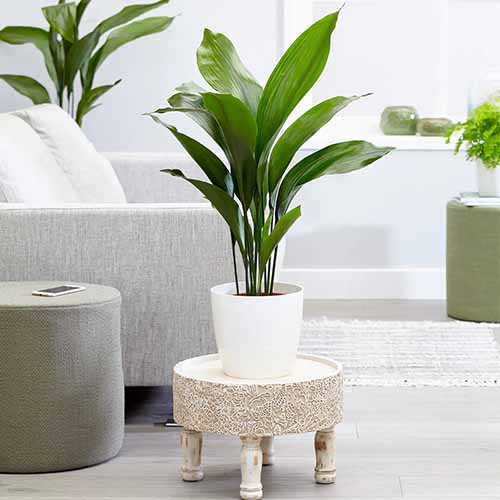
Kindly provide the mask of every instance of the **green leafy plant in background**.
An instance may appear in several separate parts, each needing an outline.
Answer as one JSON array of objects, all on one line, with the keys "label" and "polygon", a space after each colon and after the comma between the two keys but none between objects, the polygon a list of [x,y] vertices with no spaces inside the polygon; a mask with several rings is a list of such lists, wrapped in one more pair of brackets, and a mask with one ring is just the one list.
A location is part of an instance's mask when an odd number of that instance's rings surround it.
[{"label": "green leafy plant in background", "polygon": [[[109,56],[122,46],[139,38],[166,30],[173,21],[172,17],[151,17],[134,21],[138,17],[169,2],[169,0],[162,0],[147,4],[129,5],[116,14],[100,22],[92,31],[82,36],[80,32],[81,21],[92,0],[69,2],[59,0],[58,4],[42,8],[42,12],[49,29],[23,26],[8,26],[0,31],[0,41],[13,45],[32,44],[43,54],[46,69],[55,89],[55,102],[69,112],[81,126],[85,115],[95,108],[99,99],[122,80],[118,80],[111,84],[95,86],[96,73]],[[48,90],[39,82],[29,76],[1,74],[0,78],[21,94],[29,98],[35,104],[39,104],[52,102]],[[80,85],[80,98],[78,103],[74,102],[78,80]],[[107,34],[106,40],[101,44],[101,38]]]},{"label": "green leafy plant in background", "polygon": [[[169,106],[149,114],[155,121],[165,126],[177,139],[208,178],[208,182],[187,177],[179,170],[166,169],[162,172],[185,179],[201,192],[221,215],[229,226],[232,238],[236,291],[240,294],[235,248],[239,248],[244,266],[246,295],[268,295],[273,293],[279,243],[301,214],[300,206],[290,209],[293,199],[304,185],[326,174],[343,174],[363,168],[387,154],[392,148],[380,148],[363,141],[350,141],[330,145],[293,164],[293,159],[303,144],[339,112],[358,97],[334,97],[318,104],[297,119],[282,133],[285,123],[297,105],[313,86],[322,73],[330,53],[331,35],[336,27],[339,11],[321,19],[304,32],[282,56],[263,89],[242,63],[231,41],[223,35],[206,30],[197,54],[198,69],[213,91],[209,91],[193,83],[182,84],[168,100]],[[196,122],[216,143],[226,158],[229,169],[216,152],[161,120],[159,116],[174,112],[182,113]]]},{"label": "green leafy plant in background", "polygon": [[466,121],[455,124],[447,133],[447,143],[450,143],[453,134],[459,133],[455,148],[455,154],[457,154],[465,142],[466,146],[467,160],[481,160],[486,167],[491,168],[497,168],[500,164],[500,101],[496,101],[489,101],[484,103],[473,110],[470,116]]}]

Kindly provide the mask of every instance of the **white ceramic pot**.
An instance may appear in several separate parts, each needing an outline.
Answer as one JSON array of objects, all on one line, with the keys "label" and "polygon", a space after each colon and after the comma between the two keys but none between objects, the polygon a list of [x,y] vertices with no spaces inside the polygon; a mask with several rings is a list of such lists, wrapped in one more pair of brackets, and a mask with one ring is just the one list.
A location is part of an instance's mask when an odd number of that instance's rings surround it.
[{"label": "white ceramic pot", "polygon": [[229,376],[248,379],[260,379],[282,377],[292,372],[295,364],[303,316],[303,290],[300,286],[281,283],[275,284],[275,292],[282,295],[266,296],[235,296],[235,283],[218,285],[211,290],[213,320],[217,345],[224,372]]},{"label": "white ceramic pot", "polygon": [[476,161],[477,169],[477,173],[478,191],[480,196],[487,197],[500,197],[500,167],[494,168],[489,168],[484,165],[481,160]]}]

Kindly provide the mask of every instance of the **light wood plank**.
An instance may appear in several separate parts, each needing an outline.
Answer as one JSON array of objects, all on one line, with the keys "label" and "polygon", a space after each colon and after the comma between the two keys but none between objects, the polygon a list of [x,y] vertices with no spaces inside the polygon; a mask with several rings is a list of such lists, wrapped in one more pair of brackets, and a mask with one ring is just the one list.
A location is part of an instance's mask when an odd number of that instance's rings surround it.
[{"label": "light wood plank", "polygon": [[500,475],[492,471],[489,474],[464,476],[455,474],[445,474],[421,476],[405,476],[401,477],[401,483],[405,497],[426,498],[433,496],[450,498],[448,497],[461,496],[471,500],[475,500],[479,497],[491,498],[500,496]]}]

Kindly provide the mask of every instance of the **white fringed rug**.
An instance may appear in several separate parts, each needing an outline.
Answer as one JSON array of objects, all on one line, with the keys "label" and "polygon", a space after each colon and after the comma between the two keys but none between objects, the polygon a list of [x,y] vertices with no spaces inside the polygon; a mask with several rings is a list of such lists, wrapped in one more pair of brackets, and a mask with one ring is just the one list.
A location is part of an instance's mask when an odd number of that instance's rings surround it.
[{"label": "white fringed rug", "polygon": [[355,321],[331,321],[325,320],[304,321],[300,348],[301,352],[326,356],[340,361],[344,365],[345,384],[353,386],[438,386],[442,387],[459,386],[493,387],[500,386],[500,354],[490,325],[455,321],[445,322],[423,322],[419,321],[393,322],[354,320]]}]

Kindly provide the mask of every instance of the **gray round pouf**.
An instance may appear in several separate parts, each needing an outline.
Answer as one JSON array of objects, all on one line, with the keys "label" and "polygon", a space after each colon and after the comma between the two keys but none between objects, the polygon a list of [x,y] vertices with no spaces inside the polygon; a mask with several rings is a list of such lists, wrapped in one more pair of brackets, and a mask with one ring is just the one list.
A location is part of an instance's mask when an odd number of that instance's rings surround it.
[{"label": "gray round pouf", "polygon": [[124,430],[124,393],[120,338],[120,319],[121,295],[115,288],[85,284],[88,290],[56,298],[33,297],[32,291],[62,284],[50,282],[2,282],[0,286],[0,473],[36,473],[66,470],[92,465],[110,459],[118,453],[122,445]]}]

